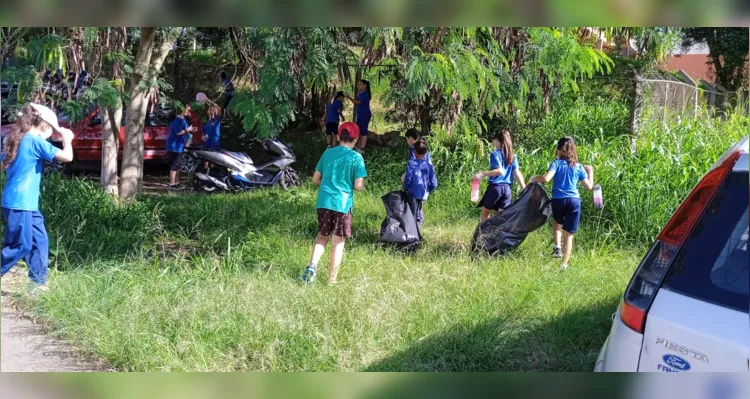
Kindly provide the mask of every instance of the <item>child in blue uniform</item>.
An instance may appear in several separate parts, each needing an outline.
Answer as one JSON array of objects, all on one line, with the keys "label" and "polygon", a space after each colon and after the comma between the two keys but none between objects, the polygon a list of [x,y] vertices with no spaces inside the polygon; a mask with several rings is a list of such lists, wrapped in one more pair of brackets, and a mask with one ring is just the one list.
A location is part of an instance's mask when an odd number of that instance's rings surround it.
[{"label": "child in blue uniform", "polygon": [[489,177],[489,185],[477,207],[483,208],[480,223],[485,221],[489,218],[492,211],[501,212],[512,203],[512,195],[511,186],[516,179],[522,191],[526,186],[517,158],[514,152],[510,133],[506,128],[500,133],[495,135],[493,139],[492,143],[496,150],[490,154],[490,166],[491,170],[479,172],[475,175],[475,178]]},{"label": "child in blue uniform", "polygon": [[409,198],[410,207],[419,227],[424,220],[418,216],[422,214],[422,209],[423,203],[428,197],[437,187],[437,181],[433,167],[426,158],[427,150],[426,144],[423,139],[415,143],[413,148],[415,159],[410,159],[407,163],[407,170],[403,178],[403,190],[407,192],[407,198]]},{"label": "child in blue uniform", "polygon": [[356,115],[356,123],[359,127],[360,135],[358,151],[362,154],[366,147],[369,125],[372,116],[370,106],[371,96],[370,83],[366,80],[360,80],[357,84],[357,91],[356,98],[348,97],[355,105]]},{"label": "child in blue uniform", "polygon": [[[411,128],[406,131],[405,135],[407,143],[409,147],[409,151],[408,160],[416,159],[414,149],[416,144],[421,141],[426,145],[426,143],[422,136],[421,132],[417,129]],[[420,209],[417,215],[417,221],[420,226],[424,222],[424,216],[422,210]],[[432,166],[430,155],[428,150],[425,154],[424,159]],[[405,173],[402,177],[403,181],[405,177]]]},{"label": "child in blue uniform", "polygon": [[222,118],[221,115],[221,109],[216,104],[210,104],[208,110],[208,115],[209,119],[203,127],[203,135],[202,139],[204,147],[210,149],[216,149],[220,148],[220,131]]},{"label": "child in blue uniform", "polygon": [[345,97],[343,91],[339,91],[331,101],[327,107],[325,120],[326,124],[326,138],[327,148],[330,148],[336,144],[336,139],[340,122],[343,118],[343,101]]},{"label": "child in blue uniform", "polygon": [[[34,288],[47,291],[48,257],[48,238],[43,215],[39,212],[40,186],[44,161],[58,160],[64,162],[73,161],[72,142],[74,136],[71,130],[59,127],[57,117],[51,109],[37,104],[30,104],[24,110],[4,142],[2,167],[7,175],[7,180],[2,193],[2,216],[6,223],[2,251],[2,276],[23,259],[29,268],[29,277]],[[59,149],[47,141],[54,131],[58,132],[63,138],[63,150]]]},{"label": "child in blue uniform", "polygon": [[593,168],[589,166],[584,166],[579,163],[576,145],[572,137],[563,137],[558,141],[555,160],[551,162],[547,172],[544,176],[535,176],[530,181],[545,184],[553,180],[552,196],[553,226],[553,234],[554,242],[553,257],[562,258],[561,269],[567,269],[573,246],[573,238],[578,229],[581,213],[580,197],[577,184],[582,183],[587,190],[593,190]]},{"label": "child in blue uniform", "polygon": [[169,189],[181,189],[179,172],[180,168],[180,158],[187,143],[187,137],[198,129],[194,126],[190,126],[185,118],[186,110],[183,105],[175,104],[175,114],[170,124],[170,131],[166,141],[166,149],[169,157],[170,169],[170,180]]}]

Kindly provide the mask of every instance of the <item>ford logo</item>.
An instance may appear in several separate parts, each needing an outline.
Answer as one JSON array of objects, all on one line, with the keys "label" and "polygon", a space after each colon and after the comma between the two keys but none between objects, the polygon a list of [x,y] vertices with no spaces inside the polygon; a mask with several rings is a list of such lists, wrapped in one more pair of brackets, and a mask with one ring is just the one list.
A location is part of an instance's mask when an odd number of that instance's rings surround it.
[{"label": "ford logo", "polygon": [[691,368],[690,364],[685,360],[679,356],[667,354],[663,356],[664,362],[669,366],[679,370],[686,371]]}]

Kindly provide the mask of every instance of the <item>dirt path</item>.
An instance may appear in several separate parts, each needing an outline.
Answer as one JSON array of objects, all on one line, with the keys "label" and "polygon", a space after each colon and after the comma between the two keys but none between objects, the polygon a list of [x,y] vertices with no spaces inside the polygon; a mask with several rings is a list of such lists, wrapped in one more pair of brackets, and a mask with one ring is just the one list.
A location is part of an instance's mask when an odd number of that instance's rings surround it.
[{"label": "dirt path", "polygon": [[80,352],[68,345],[52,337],[48,334],[21,311],[12,306],[8,291],[14,292],[16,287],[27,286],[23,284],[12,284],[9,280],[21,280],[24,276],[8,274],[2,278],[2,316],[0,322],[0,372],[63,372],[86,371],[100,371],[104,369],[86,361]]}]

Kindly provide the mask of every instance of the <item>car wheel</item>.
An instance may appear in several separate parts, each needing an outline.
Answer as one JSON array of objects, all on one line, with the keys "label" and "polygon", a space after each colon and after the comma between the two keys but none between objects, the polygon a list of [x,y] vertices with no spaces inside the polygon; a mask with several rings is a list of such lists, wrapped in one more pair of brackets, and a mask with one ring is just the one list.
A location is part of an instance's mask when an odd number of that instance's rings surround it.
[{"label": "car wheel", "polygon": [[64,163],[56,159],[51,160],[53,161],[45,161],[44,164],[42,173],[45,176],[56,173],[65,174],[67,169]]}]

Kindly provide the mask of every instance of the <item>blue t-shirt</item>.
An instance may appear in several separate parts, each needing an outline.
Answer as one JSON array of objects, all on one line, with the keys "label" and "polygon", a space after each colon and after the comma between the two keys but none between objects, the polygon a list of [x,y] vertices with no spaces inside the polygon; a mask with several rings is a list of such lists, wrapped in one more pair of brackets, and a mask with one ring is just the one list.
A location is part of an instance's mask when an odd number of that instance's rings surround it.
[{"label": "blue t-shirt", "polygon": [[220,137],[221,117],[217,116],[207,121],[203,128],[203,134],[209,137],[203,144],[205,148],[219,148],[220,144]]},{"label": "blue t-shirt", "polygon": [[233,83],[228,79],[226,79],[222,81],[224,88],[224,94],[227,96],[233,96],[235,91],[235,89]]},{"label": "blue t-shirt", "polygon": [[339,111],[343,111],[343,103],[340,99],[335,99],[327,106],[326,119],[326,123],[340,123],[340,116]]},{"label": "blue t-shirt", "polygon": [[182,153],[184,149],[185,145],[187,141],[187,134],[179,135],[177,134],[184,130],[185,130],[189,127],[185,119],[180,116],[176,116],[170,124],[170,131],[166,141],[166,150],[170,152]]},{"label": "blue t-shirt", "polygon": [[355,106],[356,108],[357,118],[361,118],[364,120],[368,120],[371,118],[370,101],[370,96],[366,90],[362,92],[357,94],[356,99],[361,102]]},{"label": "blue t-shirt", "polygon": [[[411,160],[416,159],[413,146],[410,146],[409,149],[409,153],[408,160]],[[430,160],[429,152],[428,151],[425,155],[425,161],[429,162],[432,166],[431,158]]]},{"label": "blue t-shirt", "polygon": [[360,154],[344,146],[338,146],[326,150],[321,157],[315,169],[322,174],[322,181],[318,193],[316,208],[327,209],[343,213],[349,213],[353,205],[354,181],[359,178],[368,177],[363,158]]},{"label": "blue t-shirt", "polygon": [[490,170],[500,169],[503,170],[503,174],[496,176],[489,177],[489,184],[507,184],[511,185],[514,181],[514,171],[519,169],[518,156],[516,155],[510,166],[506,166],[503,150],[495,150],[490,156]]},{"label": "blue t-shirt", "polygon": [[422,200],[426,200],[431,192],[437,188],[437,182],[433,166],[425,159],[414,159],[407,162],[407,169],[403,184],[403,189],[407,191],[417,199]]},{"label": "blue t-shirt", "polygon": [[580,198],[578,189],[577,187],[580,181],[587,179],[587,174],[582,165],[578,163],[574,166],[570,166],[566,160],[557,159],[550,164],[548,171],[556,171],[553,178],[552,199]]},{"label": "blue t-shirt", "polygon": [[35,211],[39,210],[40,186],[44,160],[51,161],[60,150],[44,139],[39,136],[26,133],[19,144],[16,157],[6,170],[7,179],[2,196],[2,208],[26,211]]}]

